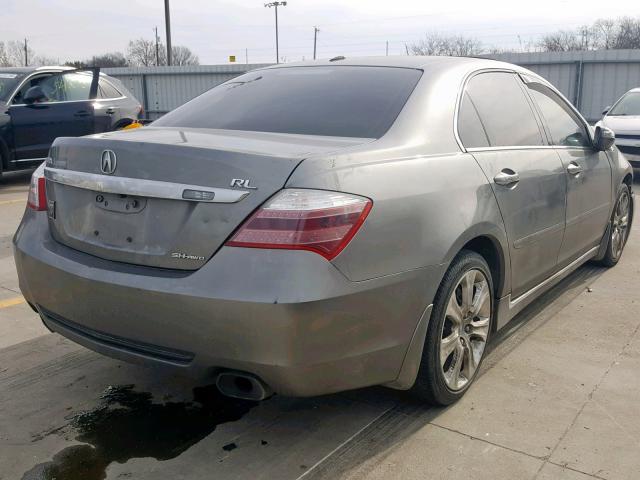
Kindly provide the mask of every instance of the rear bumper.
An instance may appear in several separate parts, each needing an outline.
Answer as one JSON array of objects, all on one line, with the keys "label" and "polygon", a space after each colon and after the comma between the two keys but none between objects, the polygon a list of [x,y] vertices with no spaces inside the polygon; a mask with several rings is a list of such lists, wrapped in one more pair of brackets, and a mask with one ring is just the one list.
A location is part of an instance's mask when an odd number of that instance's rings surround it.
[{"label": "rear bumper", "polygon": [[93,350],[127,361],[161,364],[187,370],[198,375],[212,375],[221,369],[241,370],[258,376],[278,393],[299,396],[316,395],[394,381],[398,376],[418,321],[425,308],[432,301],[445,267],[428,267],[363,282],[351,282],[321,256],[308,252],[223,248],[200,270],[193,272],[168,271],[107,261],[71,249],[51,239],[45,213],[27,212],[14,240],[16,264],[23,294],[38,310],[49,328]]}]

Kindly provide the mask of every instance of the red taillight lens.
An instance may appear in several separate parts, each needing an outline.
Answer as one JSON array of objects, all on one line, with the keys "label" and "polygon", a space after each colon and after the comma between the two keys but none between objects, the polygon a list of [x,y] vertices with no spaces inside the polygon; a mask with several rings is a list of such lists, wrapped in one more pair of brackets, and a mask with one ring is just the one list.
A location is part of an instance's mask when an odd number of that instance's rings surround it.
[{"label": "red taillight lens", "polygon": [[35,170],[32,176],[28,198],[28,207],[34,210],[39,211],[47,210],[47,202],[44,172],[44,164],[43,164]]},{"label": "red taillight lens", "polygon": [[268,201],[246,221],[227,243],[226,245],[238,247],[310,250],[319,254],[330,260],[336,257],[347,245],[363,223],[372,207],[372,201],[362,197],[336,192],[302,189],[284,189]]}]

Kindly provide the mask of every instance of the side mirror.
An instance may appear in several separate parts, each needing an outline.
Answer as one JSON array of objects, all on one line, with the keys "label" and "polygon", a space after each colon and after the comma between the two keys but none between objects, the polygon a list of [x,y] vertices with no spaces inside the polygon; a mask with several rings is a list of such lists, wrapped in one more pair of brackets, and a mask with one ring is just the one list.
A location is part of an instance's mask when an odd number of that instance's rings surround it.
[{"label": "side mirror", "polygon": [[605,151],[609,149],[614,145],[615,141],[615,133],[610,129],[606,127],[600,126],[596,126],[595,130],[594,141],[594,147],[599,151]]},{"label": "side mirror", "polygon": [[611,105],[610,105],[606,107],[605,108],[602,112],[603,117],[604,116],[608,113],[611,108]]},{"label": "side mirror", "polygon": [[30,88],[26,91],[24,95],[23,100],[25,104],[32,104],[40,102],[47,101],[48,99],[43,90],[42,87],[37,85]]}]

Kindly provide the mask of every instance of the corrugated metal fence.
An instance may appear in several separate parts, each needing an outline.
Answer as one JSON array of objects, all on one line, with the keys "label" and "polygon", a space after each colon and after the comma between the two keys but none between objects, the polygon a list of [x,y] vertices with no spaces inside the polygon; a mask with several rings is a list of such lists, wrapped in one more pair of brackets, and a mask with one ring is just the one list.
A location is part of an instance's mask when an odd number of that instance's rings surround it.
[{"label": "corrugated metal fence", "polygon": [[105,68],[104,72],[119,79],[143,104],[146,118],[155,119],[211,88],[250,70],[269,65],[267,64],[231,64],[229,65],[194,66],[173,67]]},{"label": "corrugated metal fence", "polygon": [[[629,89],[640,86],[640,50],[607,50],[605,51],[525,53],[509,53],[491,56],[491,58],[521,65],[534,71],[546,78],[560,90],[568,99],[572,101],[588,120],[593,122],[600,118],[603,108],[611,104]],[[147,118],[155,119],[207,90],[245,72],[268,64],[231,64],[223,65],[175,67],[114,68],[104,69],[104,72],[121,80],[144,105]]]}]

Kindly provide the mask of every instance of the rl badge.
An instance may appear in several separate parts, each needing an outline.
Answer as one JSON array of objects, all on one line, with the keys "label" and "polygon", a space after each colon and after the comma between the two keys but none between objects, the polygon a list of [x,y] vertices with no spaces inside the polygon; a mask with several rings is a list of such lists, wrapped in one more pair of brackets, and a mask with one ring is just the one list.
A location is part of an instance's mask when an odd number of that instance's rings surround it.
[{"label": "rl badge", "polygon": [[230,184],[231,187],[237,187],[251,189],[256,189],[258,188],[254,186],[250,186],[250,179],[241,179],[233,178]]}]

